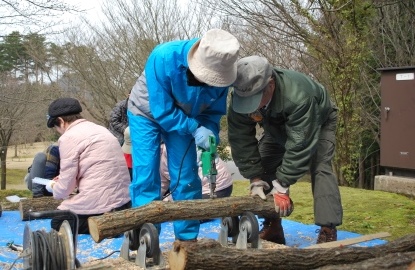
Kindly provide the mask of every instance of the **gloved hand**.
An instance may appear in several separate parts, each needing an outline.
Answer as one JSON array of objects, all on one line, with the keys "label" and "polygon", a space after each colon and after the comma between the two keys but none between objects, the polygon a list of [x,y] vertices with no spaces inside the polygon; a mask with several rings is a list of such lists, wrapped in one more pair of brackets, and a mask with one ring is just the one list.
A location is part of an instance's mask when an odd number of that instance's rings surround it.
[{"label": "gloved hand", "polygon": [[48,182],[45,186],[46,190],[51,193],[53,193],[53,185],[56,184],[56,181],[52,180]]},{"label": "gloved hand", "polygon": [[202,126],[198,128],[192,133],[192,135],[195,139],[195,144],[200,147],[206,149],[210,148],[209,147],[209,136],[214,134],[212,131]]},{"label": "gloved hand", "polygon": [[280,217],[283,217],[288,216],[292,213],[293,209],[293,204],[289,196],[289,189],[290,188],[281,186],[281,185],[277,180],[272,180],[273,188],[270,193],[273,195],[275,207],[276,212],[278,212]]},{"label": "gloved hand", "polygon": [[266,200],[266,197],[264,193],[264,189],[269,189],[270,187],[268,183],[262,180],[258,181],[256,181],[251,183],[250,186],[250,191],[251,189],[250,195],[253,196],[258,195],[261,199]]}]

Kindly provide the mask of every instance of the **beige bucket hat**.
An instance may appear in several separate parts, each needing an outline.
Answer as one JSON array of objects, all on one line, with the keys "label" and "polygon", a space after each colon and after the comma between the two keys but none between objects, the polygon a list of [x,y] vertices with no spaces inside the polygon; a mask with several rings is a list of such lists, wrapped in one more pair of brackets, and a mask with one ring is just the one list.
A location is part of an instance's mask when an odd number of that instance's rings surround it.
[{"label": "beige bucket hat", "polygon": [[188,54],[188,61],[189,67],[194,76],[200,81],[212,86],[219,87],[224,87],[229,86],[236,80],[237,72],[237,68],[236,63],[238,56],[240,46],[238,40],[233,35],[226,31],[219,29],[212,29],[207,31],[203,37],[193,45]]}]

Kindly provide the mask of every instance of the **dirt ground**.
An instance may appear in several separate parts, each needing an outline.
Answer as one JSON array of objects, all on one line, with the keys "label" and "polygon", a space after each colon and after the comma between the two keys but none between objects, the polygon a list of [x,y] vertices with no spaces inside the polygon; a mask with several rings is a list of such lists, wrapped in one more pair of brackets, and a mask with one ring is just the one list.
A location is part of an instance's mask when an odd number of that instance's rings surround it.
[{"label": "dirt ground", "polygon": [[8,149],[6,163],[7,168],[12,169],[26,169],[32,162],[34,155],[38,152],[44,151],[50,143],[48,142],[40,142],[36,143],[23,145],[13,146],[9,146]]}]

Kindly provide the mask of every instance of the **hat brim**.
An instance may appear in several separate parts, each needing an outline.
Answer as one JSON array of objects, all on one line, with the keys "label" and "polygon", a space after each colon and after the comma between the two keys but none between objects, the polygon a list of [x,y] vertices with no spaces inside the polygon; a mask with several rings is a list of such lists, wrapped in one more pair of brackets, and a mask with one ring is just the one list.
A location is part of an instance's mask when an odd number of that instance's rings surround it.
[{"label": "hat brim", "polygon": [[47,127],[49,128],[53,128],[54,126],[54,125],[56,118],[54,117],[50,117],[47,122]]},{"label": "hat brim", "polygon": [[202,63],[198,59],[195,55],[200,43],[200,39],[194,43],[189,51],[188,56],[188,63],[189,67],[195,78],[204,83],[210,86],[219,87],[225,87],[229,86],[235,82],[237,74],[236,65],[234,65],[230,70],[224,71],[219,72],[208,68]]},{"label": "hat brim", "polygon": [[252,113],[257,110],[261,102],[263,94],[263,91],[259,91],[259,92],[253,95],[246,97],[242,97],[238,95],[234,92],[232,96],[232,108],[235,112],[243,114],[247,114]]}]

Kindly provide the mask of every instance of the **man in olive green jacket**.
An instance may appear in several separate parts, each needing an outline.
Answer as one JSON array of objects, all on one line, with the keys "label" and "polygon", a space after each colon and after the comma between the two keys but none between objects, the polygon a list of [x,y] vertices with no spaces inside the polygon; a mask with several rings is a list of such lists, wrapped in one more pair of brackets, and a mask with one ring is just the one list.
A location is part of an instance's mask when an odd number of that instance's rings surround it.
[{"label": "man in olive green jacket", "polygon": [[[265,58],[257,56],[252,56],[239,59],[237,79],[234,84],[234,90],[228,112],[228,127],[229,141],[233,158],[241,174],[251,182],[251,196],[259,195],[264,200],[266,192],[273,196],[276,209],[280,217],[291,215],[293,205],[289,195],[289,187],[293,184],[307,172],[311,173],[315,224],[321,227],[317,239],[317,243],[337,241],[337,232],[336,227],[342,223],[342,217],[343,213],[337,180],[332,170],[332,161],[335,150],[335,136],[337,117],[337,109],[332,103],[327,92],[324,87],[302,73],[272,67]],[[280,218],[264,220],[264,226],[260,233],[262,239],[278,243],[285,244],[285,239]],[[258,143],[256,136],[256,128],[258,124],[263,127],[264,133]]]}]

